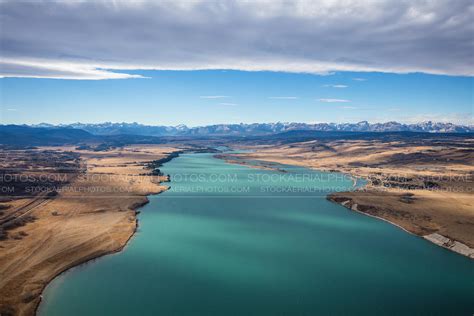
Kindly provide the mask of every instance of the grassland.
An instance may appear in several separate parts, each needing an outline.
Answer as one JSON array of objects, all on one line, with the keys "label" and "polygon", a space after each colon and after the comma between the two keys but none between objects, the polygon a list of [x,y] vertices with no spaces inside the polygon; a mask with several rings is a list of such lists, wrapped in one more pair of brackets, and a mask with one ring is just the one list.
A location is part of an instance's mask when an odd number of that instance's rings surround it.
[{"label": "grassland", "polygon": [[147,195],[160,193],[167,187],[159,184],[167,178],[148,168],[153,161],[166,158],[177,149],[156,145],[131,146],[99,152],[86,150],[78,150],[73,147],[43,147],[32,149],[1,151],[0,156],[0,163],[2,167],[2,200],[0,204],[0,315],[32,315],[39,303],[42,290],[56,276],[67,269],[94,258],[122,250],[137,228],[136,209],[147,202]]}]

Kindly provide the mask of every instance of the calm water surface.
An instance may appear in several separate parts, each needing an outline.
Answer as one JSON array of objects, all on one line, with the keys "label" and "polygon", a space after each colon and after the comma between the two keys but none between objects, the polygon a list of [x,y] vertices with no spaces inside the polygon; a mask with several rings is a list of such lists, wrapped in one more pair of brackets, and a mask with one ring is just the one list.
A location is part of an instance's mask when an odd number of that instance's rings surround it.
[{"label": "calm water surface", "polygon": [[406,233],[387,223],[349,211],[324,199],[328,191],[350,189],[353,181],[334,174],[320,173],[301,168],[289,167],[287,173],[249,168],[244,166],[228,164],[207,154],[186,154],[166,164],[161,170],[172,177],[171,190],[150,198],[150,203],[141,209],[139,231],[122,253],[105,257],[71,270],[57,278],[46,289],[39,315],[304,315],[472,315],[474,311],[474,262]]}]

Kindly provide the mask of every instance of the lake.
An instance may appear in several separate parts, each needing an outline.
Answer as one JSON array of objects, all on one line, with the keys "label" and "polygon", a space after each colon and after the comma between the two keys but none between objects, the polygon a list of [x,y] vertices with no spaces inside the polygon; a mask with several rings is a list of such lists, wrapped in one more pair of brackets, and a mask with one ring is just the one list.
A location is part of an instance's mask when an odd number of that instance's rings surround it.
[{"label": "lake", "polygon": [[58,277],[46,288],[39,315],[305,315],[472,315],[474,311],[474,262],[405,232],[391,224],[354,212],[326,200],[327,193],[337,190],[351,190],[354,183],[349,177],[334,173],[323,173],[302,168],[285,166],[286,172],[258,169],[224,162],[208,154],[182,154],[159,169],[171,175],[170,190],[150,198],[150,202],[140,210],[138,231],[121,253],[106,256],[68,271]]}]

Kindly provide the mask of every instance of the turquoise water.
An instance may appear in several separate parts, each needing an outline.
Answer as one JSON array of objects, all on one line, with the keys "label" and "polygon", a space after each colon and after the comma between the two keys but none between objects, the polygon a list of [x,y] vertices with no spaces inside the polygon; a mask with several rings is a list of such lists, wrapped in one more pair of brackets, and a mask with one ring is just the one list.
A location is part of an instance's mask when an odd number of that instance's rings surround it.
[{"label": "turquoise water", "polygon": [[352,181],[339,175],[287,167],[287,173],[256,169],[226,163],[207,154],[186,154],[162,166],[161,171],[171,175],[171,190],[150,198],[150,203],[141,209],[139,230],[122,253],[104,257],[71,270],[55,279],[47,288],[39,311],[40,315],[297,315],[471,315],[474,311],[474,262],[409,234],[385,222],[352,212],[325,199],[326,191],[351,189]]}]

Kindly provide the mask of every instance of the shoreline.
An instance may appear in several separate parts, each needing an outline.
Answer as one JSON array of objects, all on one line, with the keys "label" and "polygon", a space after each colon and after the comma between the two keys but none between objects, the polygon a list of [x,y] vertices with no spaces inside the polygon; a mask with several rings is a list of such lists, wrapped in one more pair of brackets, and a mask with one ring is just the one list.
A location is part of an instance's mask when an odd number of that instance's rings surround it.
[{"label": "shoreline", "polygon": [[[155,146],[142,148],[137,146],[117,149],[99,154],[87,152],[81,153],[88,166],[87,175],[69,185],[77,190],[66,191],[50,202],[48,206],[35,209],[36,222],[19,228],[23,233],[24,240],[20,241],[15,238],[7,238],[4,244],[0,244],[2,267],[1,274],[5,273],[5,277],[0,280],[0,287],[3,291],[0,301],[0,315],[37,315],[41,309],[46,288],[59,276],[74,268],[84,265],[107,255],[117,254],[124,250],[138,230],[140,224],[138,216],[139,210],[150,202],[149,196],[159,194],[170,189],[168,176],[159,176],[143,171],[150,160],[171,156],[175,157],[176,148]],[[102,192],[112,192],[102,198]],[[128,191],[121,190],[128,187]],[[96,188],[105,188],[102,191]]]},{"label": "shoreline", "polygon": [[[357,203],[351,204],[352,200],[348,198],[347,200],[341,202],[337,201],[333,198],[332,194],[328,194],[327,199],[332,202],[340,205],[344,207],[349,210],[386,222],[402,230],[407,233],[412,235],[423,239],[443,248],[464,256],[470,259],[474,259],[474,249],[461,242],[454,240],[442,235],[435,232],[435,233],[424,235],[417,234],[408,230],[402,226],[387,219],[376,215],[370,214],[366,212],[359,210]],[[458,251],[454,249],[454,245],[467,248],[465,252]],[[446,241],[442,242],[441,241],[437,242],[436,240],[436,236],[440,236],[446,239]],[[453,247],[447,246],[447,243],[453,243]]]},{"label": "shoreline", "polygon": [[124,243],[117,248],[112,250],[104,251],[103,253],[95,254],[90,257],[86,257],[70,265],[46,282],[43,288],[40,293],[39,300],[34,309],[34,315],[38,315],[38,313],[40,306],[43,301],[43,294],[46,289],[55,279],[73,269],[92,262],[106,256],[111,255],[117,254],[121,252],[128,246],[129,242],[135,235],[138,229],[139,224],[138,215],[138,210],[148,204],[149,202],[148,196],[157,195],[168,190],[167,189],[157,193],[146,194],[144,202],[138,204],[135,208],[131,209],[134,213],[134,217],[135,226],[132,232],[128,237]]},{"label": "shoreline", "polygon": [[[43,295],[46,288],[58,277],[72,269],[77,268],[93,261],[109,255],[119,254],[121,252],[127,247],[130,241],[135,235],[138,229],[139,225],[139,218],[138,220],[139,209],[147,205],[150,201],[148,197],[154,195],[158,195],[170,189],[170,186],[166,186],[165,189],[158,192],[149,192],[145,195],[141,196],[143,200],[133,204],[133,207],[129,209],[135,213],[133,213],[134,221],[134,226],[133,230],[123,243],[118,247],[114,249],[108,250],[82,258],[76,262],[72,263],[65,268],[50,279],[46,281],[44,287],[40,290],[39,300],[34,307],[33,315],[37,315],[40,308],[40,306],[43,301]],[[164,159],[168,159],[165,163],[169,162],[175,158],[179,157],[179,150],[176,156],[176,152],[172,152]],[[160,185],[163,183],[170,182],[169,175],[166,181],[162,181],[155,184]]]},{"label": "shoreline", "polygon": [[[344,194],[344,191],[338,192],[330,193],[325,197],[331,202],[336,203],[348,209],[356,212],[388,223],[397,227],[405,232],[425,240],[445,249],[466,257],[470,259],[474,259],[474,248],[471,248],[466,244],[454,239],[452,239],[436,232],[423,235],[411,231],[401,225],[391,221],[388,219],[359,210],[357,203],[350,204],[353,200],[348,197],[343,201],[339,202],[334,199],[334,193]],[[238,164],[254,168],[268,170],[280,171],[279,169],[268,165],[251,165],[237,159],[231,159],[228,157],[217,157],[218,159],[222,159],[228,163]],[[320,169],[316,169],[309,167],[305,167],[310,169],[325,172],[339,172],[350,175],[354,181],[353,190],[348,192],[356,192],[357,188],[356,187],[358,177],[352,174],[334,169],[330,170]],[[367,188],[368,184],[367,182],[366,184],[359,188]],[[259,160],[263,163],[270,163],[269,161]]]}]

